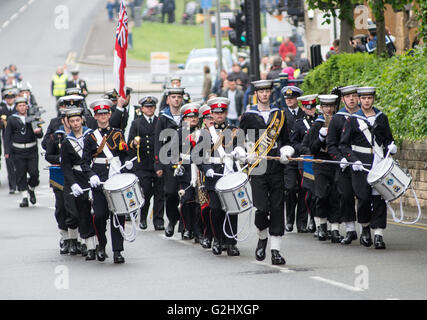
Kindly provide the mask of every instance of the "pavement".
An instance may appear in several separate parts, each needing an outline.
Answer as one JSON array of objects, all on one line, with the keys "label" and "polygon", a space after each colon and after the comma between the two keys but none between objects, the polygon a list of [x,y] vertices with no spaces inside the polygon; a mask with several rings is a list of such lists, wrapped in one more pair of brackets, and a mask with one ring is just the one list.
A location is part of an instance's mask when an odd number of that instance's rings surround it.
[{"label": "pavement", "polygon": [[[421,220],[415,225],[397,224],[390,220],[384,235],[387,249],[383,251],[362,247],[357,240],[348,246],[315,240],[312,234],[286,233],[282,240],[282,253],[288,263],[284,266],[271,266],[269,246],[265,261],[256,261],[254,255],[257,239],[252,213],[239,216],[239,229],[248,239],[238,242],[240,257],[216,256],[191,241],[183,241],[177,233],[171,238],[166,238],[163,232],[154,231],[151,220],[148,221],[148,230],[139,230],[135,242],[125,244],[126,264],[113,265],[109,233],[107,251],[110,257],[104,262],[86,261],[81,256],[59,255],[59,236],[54,215],[54,196],[48,184],[47,162],[39,156],[40,185],[36,190],[37,204],[24,209],[19,207],[20,195],[8,195],[6,171],[3,158],[0,174],[0,249],[0,299],[12,300],[19,299],[55,300],[70,299],[92,300],[96,299],[119,300],[125,299],[162,300],[274,300],[335,299],[350,300],[427,299],[427,220]],[[62,0],[62,4],[68,8],[71,22],[68,30],[55,29],[55,4],[47,0],[1,0],[0,5],[0,42],[7,45],[0,50],[0,62],[15,64],[32,86],[38,100],[47,109],[46,120],[55,115],[54,99],[50,94],[50,80],[57,66],[74,57],[78,60],[83,49],[94,17],[104,10],[104,0]],[[96,75],[99,70],[81,62],[82,77]],[[94,93],[89,100],[98,95]]]}]

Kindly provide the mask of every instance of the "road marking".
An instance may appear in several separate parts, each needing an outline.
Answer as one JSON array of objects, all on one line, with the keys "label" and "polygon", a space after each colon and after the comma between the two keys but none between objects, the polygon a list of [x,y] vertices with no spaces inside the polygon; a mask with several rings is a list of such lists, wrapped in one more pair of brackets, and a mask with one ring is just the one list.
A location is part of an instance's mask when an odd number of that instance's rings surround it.
[{"label": "road marking", "polygon": [[256,264],[272,268],[280,270],[280,272],[285,273],[294,273],[295,271],[290,269],[286,267],[276,266],[278,265],[272,265],[265,262],[257,261],[250,261],[254,264]]},{"label": "road marking", "polygon": [[19,13],[17,13],[13,14],[10,18],[10,21],[12,21],[17,18],[18,14]]},{"label": "road marking", "polygon": [[26,10],[28,6],[27,5],[27,4],[23,5],[19,10],[20,14],[21,13]]},{"label": "road marking", "polygon": [[28,3],[28,5],[30,5],[34,2],[36,1],[34,0],[29,0]]},{"label": "road marking", "polygon": [[5,22],[4,23],[2,26],[3,29],[7,27],[9,25],[10,21],[8,20]]},{"label": "road marking", "polygon": [[414,228],[423,230],[427,230],[427,226],[423,226],[418,224],[411,225],[399,223],[392,221],[388,221],[388,223],[394,225],[404,227]]},{"label": "road marking", "polygon": [[177,242],[180,243],[187,245],[192,245],[193,243],[193,241],[191,240],[183,240],[178,238],[172,237],[166,237],[166,235],[162,234],[159,235],[159,236],[166,240],[172,240]]},{"label": "road marking", "polygon": [[361,288],[359,288],[345,284],[343,283],[328,279],[318,276],[311,276],[310,279],[316,280],[322,282],[338,287],[351,291],[356,292],[362,292],[365,291]]}]

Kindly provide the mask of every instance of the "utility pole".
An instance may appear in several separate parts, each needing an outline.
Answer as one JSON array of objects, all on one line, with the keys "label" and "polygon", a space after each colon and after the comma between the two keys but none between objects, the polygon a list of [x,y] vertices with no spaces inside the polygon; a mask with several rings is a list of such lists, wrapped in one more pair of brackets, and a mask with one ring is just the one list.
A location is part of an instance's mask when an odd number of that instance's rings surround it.
[{"label": "utility pole", "polygon": [[245,0],[245,6],[246,14],[245,14],[247,21],[246,20],[248,31],[248,41],[250,48],[250,74],[252,82],[260,79],[260,73],[259,69],[260,61],[260,52],[261,36],[260,13],[260,0]]},{"label": "utility pole", "polygon": [[209,9],[207,8],[203,8],[204,22],[204,28],[205,42],[205,46],[206,48],[210,48],[211,47],[210,32],[209,27],[210,29],[210,20]]},{"label": "utility pole", "polygon": [[220,73],[223,68],[222,49],[221,29],[220,10],[220,0],[216,0],[216,8],[217,6],[216,15],[216,21],[215,25],[216,29],[216,43],[218,62],[217,73],[217,77],[219,80],[220,76]]}]

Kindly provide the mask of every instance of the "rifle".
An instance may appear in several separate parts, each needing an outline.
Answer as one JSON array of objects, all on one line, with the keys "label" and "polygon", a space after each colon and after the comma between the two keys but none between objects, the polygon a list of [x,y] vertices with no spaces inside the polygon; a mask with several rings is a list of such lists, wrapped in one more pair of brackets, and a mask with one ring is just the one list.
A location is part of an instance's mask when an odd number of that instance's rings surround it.
[{"label": "rifle", "polygon": [[38,128],[41,128],[42,126],[45,122],[42,118],[42,114],[46,112],[47,111],[43,109],[43,107],[36,105],[37,106],[33,106],[28,110],[28,114],[26,118],[26,123],[31,123],[32,129],[34,130]]}]

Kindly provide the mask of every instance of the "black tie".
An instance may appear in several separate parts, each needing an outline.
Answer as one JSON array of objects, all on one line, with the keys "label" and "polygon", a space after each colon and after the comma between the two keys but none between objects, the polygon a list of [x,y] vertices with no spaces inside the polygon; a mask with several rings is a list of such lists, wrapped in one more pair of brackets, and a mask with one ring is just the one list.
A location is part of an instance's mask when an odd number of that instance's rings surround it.
[{"label": "black tie", "polygon": [[296,117],[297,113],[296,110],[294,110],[292,111],[294,116]]},{"label": "black tie", "polygon": [[149,123],[152,124],[152,118],[149,118]]}]

